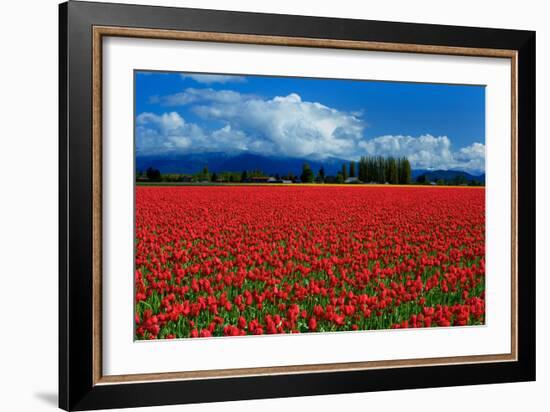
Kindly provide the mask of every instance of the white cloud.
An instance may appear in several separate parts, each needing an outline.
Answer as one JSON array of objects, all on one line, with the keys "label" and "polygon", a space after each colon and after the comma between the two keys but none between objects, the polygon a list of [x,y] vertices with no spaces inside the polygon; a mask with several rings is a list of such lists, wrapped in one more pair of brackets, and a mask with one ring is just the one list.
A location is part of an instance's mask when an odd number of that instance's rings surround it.
[{"label": "white cloud", "polygon": [[[184,92],[158,98],[164,106],[192,105],[192,110],[200,117],[222,123],[221,129],[208,132],[196,125],[187,123],[176,111],[159,115],[144,113],[138,116],[138,141],[147,140],[148,144],[140,147],[153,149],[152,144],[158,143],[157,152],[163,150],[175,150],[177,142],[185,141],[187,146],[205,149],[248,150],[266,154],[297,157],[306,156],[320,158],[331,156],[345,158],[355,155],[356,146],[362,137],[364,126],[362,120],[351,114],[331,108],[316,102],[303,101],[298,94],[292,93],[286,96],[277,96],[270,100],[229,90],[220,90],[187,88]],[[163,133],[169,144],[161,143]]]},{"label": "white cloud", "polygon": [[469,146],[460,149],[456,154],[457,158],[462,160],[483,159],[485,158],[485,145],[476,142]]},{"label": "white cloud", "polygon": [[474,143],[457,151],[452,150],[451,140],[446,136],[435,137],[429,134],[417,137],[396,135],[381,136],[372,139],[360,142],[358,146],[371,155],[396,156],[406,156],[410,161],[413,168],[420,169],[441,169],[445,170],[458,169],[473,172],[483,172],[485,160],[485,146],[481,143]]},{"label": "white cloud", "polygon": [[258,97],[247,95],[240,95],[239,99],[228,101],[223,96],[222,92],[209,91],[207,100],[208,104],[194,106],[194,112],[205,119],[218,120],[230,124],[233,129],[245,131],[248,135],[256,137],[256,141],[263,141],[262,146],[270,147],[274,154],[294,157],[311,156],[320,158],[330,156],[343,157],[352,156],[357,143],[362,137],[364,126],[362,120],[351,114],[331,108],[316,102],[303,101],[298,94],[292,93],[286,96],[278,96],[271,99],[262,99]]},{"label": "white cloud", "polygon": [[215,83],[225,84],[226,83],[241,83],[246,82],[246,78],[242,76],[232,75],[225,75],[203,74],[180,74],[182,79],[190,78],[199,83],[209,85]]},{"label": "white cloud", "polygon": [[464,170],[483,171],[485,170],[485,145],[477,142],[469,146],[462,148],[457,152],[455,154],[455,159],[459,162],[461,166]]},{"label": "white cloud", "polygon": [[137,117],[137,125],[153,124],[155,125],[164,131],[169,131],[177,129],[182,127],[185,123],[182,117],[176,112],[165,113],[160,116],[152,113],[145,112],[141,114]]},{"label": "white cloud", "polygon": [[202,129],[198,126],[192,123],[188,123],[176,112],[165,113],[161,115],[145,112],[137,116],[136,121],[136,149],[137,153],[155,154],[188,149],[200,142],[205,140],[205,135]]},{"label": "white cloud", "polygon": [[211,131],[205,130],[196,124],[187,122],[176,112],[171,112],[160,115],[144,112],[136,117],[136,150],[138,154],[154,155],[179,152],[187,152],[204,150],[211,151],[225,151],[232,150],[239,151],[257,148],[258,153],[267,148],[260,145],[251,137],[240,130],[235,130],[228,124],[219,129]]},{"label": "white cloud", "polygon": [[165,106],[183,106],[203,102],[214,102],[222,104],[230,104],[243,101],[253,97],[253,96],[240,93],[230,90],[216,90],[209,88],[202,89],[188,88],[182,92],[170,95],[160,97],[158,96],[152,96],[150,101],[154,103],[160,103]]},{"label": "white cloud", "polygon": [[[349,113],[314,102],[305,101],[296,93],[269,99],[228,90],[222,90],[189,88],[180,93],[162,97],[158,100],[166,106],[190,106],[190,110],[206,121],[203,127],[187,122],[175,111],[162,114],[142,113],[137,118],[137,150],[146,153],[156,153],[180,151],[184,152],[204,150],[217,151],[249,151],[270,155],[317,158],[336,157],[346,159],[357,159],[362,155],[407,156],[414,169],[458,169],[476,173],[484,172],[485,146],[480,142],[455,150],[449,137],[426,134],[419,136],[388,135],[368,139],[364,138],[365,123],[357,113]],[[214,124],[222,124],[216,129],[210,130]]]}]

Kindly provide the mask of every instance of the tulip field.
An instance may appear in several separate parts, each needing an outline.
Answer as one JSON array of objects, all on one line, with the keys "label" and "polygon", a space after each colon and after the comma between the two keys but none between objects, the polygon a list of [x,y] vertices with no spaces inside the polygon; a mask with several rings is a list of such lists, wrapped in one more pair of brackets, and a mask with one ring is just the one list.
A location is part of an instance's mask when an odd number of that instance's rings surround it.
[{"label": "tulip field", "polygon": [[136,186],[135,268],[135,339],[160,339],[388,329],[479,325],[485,323],[485,188],[375,185],[247,185],[191,186]]}]

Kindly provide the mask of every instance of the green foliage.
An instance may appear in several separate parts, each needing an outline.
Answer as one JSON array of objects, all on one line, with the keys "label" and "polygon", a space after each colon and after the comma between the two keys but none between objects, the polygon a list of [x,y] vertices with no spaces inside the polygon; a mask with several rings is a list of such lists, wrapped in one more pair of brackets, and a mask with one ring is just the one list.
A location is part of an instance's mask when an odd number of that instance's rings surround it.
[{"label": "green foliage", "polygon": [[160,170],[149,167],[146,172],[146,175],[148,179],[155,181],[160,181],[161,177],[161,173]]},{"label": "green foliage", "polygon": [[290,172],[283,176],[282,177],[283,180],[288,180],[292,181],[296,180],[297,177],[291,172]]},{"label": "green foliage", "polygon": [[207,166],[205,166],[202,171],[193,175],[193,181],[200,182],[206,181],[207,182],[211,181],[211,176],[210,174]]},{"label": "green foliage", "polygon": [[317,181],[320,183],[324,183],[325,177],[325,171],[323,166],[322,165],[318,172],[318,176]]},{"label": "green foliage", "polygon": [[183,175],[179,174],[162,174],[162,176],[161,181],[166,182],[181,182],[182,180]]},{"label": "green foliage", "polygon": [[345,162],[342,166],[342,169],[341,174],[344,181],[347,179],[348,175],[347,174],[347,170]]},{"label": "green foliage", "polygon": [[362,156],[359,161],[358,166],[358,177],[360,181],[367,183],[380,183],[401,184],[409,184],[411,179],[411,168],[409,160],[405,157],[399,158],[390,157],[386,158],[382,156]]},{"label": "green foliage", "polygon": [[386,165],[385,168],[386,181],[391,184],[399,184],[398,175],[397,163],[395,159],[396,158],[390,157],[384,161]]},{"label": "green foliage", "polygon": [[466,177],[462,175],[459,174],[454,177],[454,178],[450,180],[450,183],[453,185],[467,185],[468,183],[468,181]]},{"label": "green foliage", "polygon": [[[281,175],[277,173],[273,176],[277,180],[286,180],[295,181],[299,179],[304,183],[344,183],[348,177],[357,177],[359,182],[370,183],[411,184],[411,168],[409,160],[405,157],[400,158],[377,156],[362,156],[359,161],[350,161],[349,164],[343,163],[336,177],[326,175],[325,168],[321,166],[316,176],[308,163],[304,164],[299,178],[291,172]],[[172,174],[163,174],[157,169],[150,167],[145,171],[136,171],[136,179],[142,179],[145,177],[152,182],[203,182],[234,183],[247,182],[256,177],[269,177],[261,169],[237,171],[219,171],[211,172],[206,164],[202,170],[192,175]],[[483,185],[477,181],[469,182],[461,175],[458,180],[446,182],[446,184],[462,185],[466,184],[475,185]]]},{"label": "green foliage", "polygon": [[416,182],[422,184],[429,184],[430,182],[426,175],[421,175],[417,177]]},{"label": "green foliage", "polygon": [[355,174],[355,162],[353,161],[351,161],[349,165],[349,177],[356,177]]},{"label": "green foliage", "polygon": [[409,160],[405,157],[403,157],[398,160],[398,176],[399,184],[410,184],[411,180],[411,174],[412,174]]},{"label": "green foliage", "polygon": [[249,170],[248,173],[248,178],[257,177],[264,177],[268,176],[261,170],[259,169],[255,169],[253,170]]},{"label": "green foliage", "polygon": [[302,168],[301,181],[304,183],[312,183],[314,180],[314,174],[310,167],[308,163],[304,163]]}]

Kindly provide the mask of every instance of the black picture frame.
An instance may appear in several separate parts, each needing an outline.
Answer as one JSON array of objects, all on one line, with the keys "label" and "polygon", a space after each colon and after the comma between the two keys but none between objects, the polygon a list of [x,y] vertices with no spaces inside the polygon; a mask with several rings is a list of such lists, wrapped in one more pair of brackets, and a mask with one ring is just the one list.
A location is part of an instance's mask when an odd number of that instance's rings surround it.
[{"label": "black picture frame", "polygon": [[[535,380],[535,32],[512,30],[296,16],[69,1],[59,6],[59,376],[59,407],[66,410],[83,410],[314,395],[526,381]],[[92,28],[96,25],[296,37],[512,50],[517,51],[518,196],[517,213],[518,241],[517,318],[517,361],[328,372],[138,383],[95,385],[93,377],[92,202]]]}]

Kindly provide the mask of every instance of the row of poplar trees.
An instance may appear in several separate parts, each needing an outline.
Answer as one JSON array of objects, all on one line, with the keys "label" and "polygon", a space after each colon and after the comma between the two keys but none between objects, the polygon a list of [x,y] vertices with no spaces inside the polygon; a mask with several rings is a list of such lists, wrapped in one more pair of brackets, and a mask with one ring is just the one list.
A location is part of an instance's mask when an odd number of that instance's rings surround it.
[{"label": "row of poplar trees", "polygon": [[346,172],[345,163],[342,168],[344,180],[348,177],[357,177],[360,181],[368,183],[373,182],[380,183],[401,184],[409,184],[411,181],[411,166],[409,160],[405,157],[396,158],[394,157],[372,156],[362,156],[357,165],[357,175],[355,162],[349,163],[349,176]]}]

